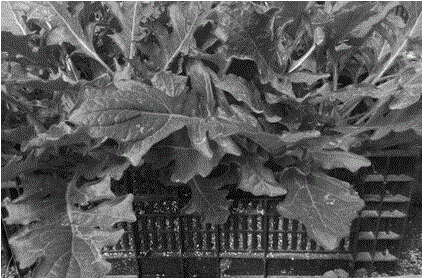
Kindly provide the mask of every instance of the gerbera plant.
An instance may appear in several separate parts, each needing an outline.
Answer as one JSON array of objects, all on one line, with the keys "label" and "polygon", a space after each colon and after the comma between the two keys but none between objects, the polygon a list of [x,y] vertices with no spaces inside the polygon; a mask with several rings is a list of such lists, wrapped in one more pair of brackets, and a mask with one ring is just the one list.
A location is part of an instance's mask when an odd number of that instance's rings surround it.
[{"label": "gerbera plant", "polygon": [[299,220],[305,224],[308,235],[329,251],[336,249],[341,239],[349,234],[351,223],[365,204],[350,183],[328,176],[326,169],[345,168],[352,172],[370,166],[370,160],[351,151],[356,146],[379,139],[391,132],[411,131],[422,136],[422,64],[421,56],[422,4],[418,2],[277,2],[66,2],[2,2],[2,59],[2,188],[18,188],[21,194],[17,199],[4,198],[2,204],[7,210],[6,224],[18,224],[22,228],[8,240],[21,269],[36,264],[35,277],[104,277],[112,268],[100,252],[103,247],[117,242],[125,231],[116,228],[116,223],[137,221],[132,208],[133,194],[122,195],[112,190],[112,181],[120,179],[128,167],[152,167],[162,172],[161,181],[167,186],[188,186],[193,194],[183,212],[200,214],[203,223],[224,224],[228,219],[231,200],[227,198],[229,184],[254,195],[285,196],[276,208],[282,216]]}]

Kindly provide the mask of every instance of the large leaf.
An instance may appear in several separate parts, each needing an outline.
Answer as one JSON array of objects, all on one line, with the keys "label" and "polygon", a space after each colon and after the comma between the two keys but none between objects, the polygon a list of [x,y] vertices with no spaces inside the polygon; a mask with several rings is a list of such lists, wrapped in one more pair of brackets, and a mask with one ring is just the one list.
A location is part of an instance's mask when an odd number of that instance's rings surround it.
[{"label": "large leaf", "polygon": [[134,165],[138,165],[143,155],[155,144],[181,128],[187,126],[191,141],[195,148],[208,157],[212,157],[206,134],[208,130],[210,139],[215,139],[228,136],[241,130],[248,131],[254,131],[259,129],[256,119],[251,115],[236,113],[230,116],[222,114],[216,115],[211,106],[212,101],[210,93],[199,91],[189,91],[190,95],[185,91],[177,97],[170,97],[161,91],[142,83],[132,81],[115,83],[120,89],[110,86],[104,89],[86,88],[83,102],[69,115],[69,121],[77,125],[86,126],[91,136],[95,138],[112,138],[118,140],[122,145],[122,155],[127,156]]},{"label": "large leaf", "polygon": [[29,31],[22,17],[22,15],[25,13],[14,7],[10,1],[2,1],[1,4],[1,31],[8,31],[14,34],[15,35],[25,35],[29,33]]},{"label": "large leaf", "polygon": [[[35,271],[35,277],[104,277],[111,269],[111,264],[101,255],[101,250],[104,246],[116,244],[123,234],[124,230],[115,230],[112,225],[122,221],[135,221],[136,219],[131,207],[133,196],[129,195],[105,202],[90,210],[84,211],[68,203],[66,212],[66,184],[59,180],[46,176],[36,177],[32,175],[25,185],[24,195],[12,201],[6,199],[5,204],[9,213],[9,217],[5,219],[8,224],[25,224],[24,228],[10,238],[9,242],[20,264],[20,268],[26,268],[38,261],[37,267]],[[69,197],[68,201],[72,204],[78,202],[71,197],[76,196],[73,191],[77,189],[72,182],[69,189]],[[44,258],[40,263],[39,258]]]},{"label": "large leaf", "polygon": [[283,195],[287,194],[287,190],[276,180],[272,171],[263,165],[266,161],[266,159],[260,156],[250,157],[244,161],[244,163],[240,166],[239,170],[241,174],[241,178],[239,184],[239,188],[245,191],[251,192],[254,196],[267,195],[271,197]]},{"label": "large leaf", "polygon": [[352,188],[349,183],[336,179],[319,172],[313,172],[306,176],[299,174],[295,168],[289,168],[280,177],[282,184],[286,186],[289,192],[284,201],[277,205],[277,209],[283,217],[296,219],[304,223],[308,235],[314,239],[327,250],[333,250],[338,247],[340,240],[344,237],[349,235],[352,220],[356,217],[358,212],[364,207],[364,202]]},{"label": "large leaf", "polygon": [[232,202],[226,199],[228,192],[227,190],[217,190],[225,185],[237,183],[237,177],[235,167],[232,166],[226,173],[217,178],[204,178],[197,176],[190,180],[188,184],[192,191],[192,196],[190,201],[187,206],[182,211],[189,214],[196,213],[200,213],[202,223],[209,223],[217,225],[219,224],[223,224],[227,221],[229,214],[229,207]]}]

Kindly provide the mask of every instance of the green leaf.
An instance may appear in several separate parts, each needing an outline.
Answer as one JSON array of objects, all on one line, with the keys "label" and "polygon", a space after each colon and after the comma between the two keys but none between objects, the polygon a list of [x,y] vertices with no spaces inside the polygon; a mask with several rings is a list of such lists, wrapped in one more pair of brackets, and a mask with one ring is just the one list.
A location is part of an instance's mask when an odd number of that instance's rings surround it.
[{"label": "green leaf", "polygon": [[321,13],[315,16],[312,20],[312,24],[314,27],[319,26],[330,32],[329,35],[335,42],[339,42],[345,39],[346,36],[353,30],[361,24],[363,25],[361,26],[370,25],[365,22],[379,13],[376,10],[376,3],[372,2],[349,2],[340,9],[335,11],[330,14],[325,13]]},{"label": "green leaf", "polygon": [[307,83],[308,87],[312,85],[319,80],[324,78],[328,78],[331,76],[328,74],[314,74],[309,72],[303,71],[299,72],[290,73],[287,77],[290,82],[297,83]]},{"label": "green leaf", "polygon": [[281,175],[280,179],[287,188],[288,192],[285,200],[277,205],[277,210],[283,217],[296,219],[304,223],[308,235],[314,239],[326,249],[331,251],[337,248],[339,243],[342,238],[349,235],[352,220],[357,217],[357,213],[364,207],[364,202],[352,188],[349,183],[336,179],[319,172],[313,172],[306,176],[301,175],[293,168],[289,168]]},{"label": "green leaf", "polygon": [[209,158],[199,151],[194,148],[191,143],[188,135],[188,131],[185,127],[180,130],[175,132],[168,137],[151,148],[144,158],[146,162],[151,164],[158,168],[164,167],[172,161],[175,160],[175,165],[171,177],[171,182],[182,183],[186,183],[194,177],[194,176],[199,175],[206,178],[211,172],[220,162],[223,156],[228,152],[233,153],[233,148],[240,156],[240,151],[229,137],[220,139],[217,144],[214,142],[210,142],[210,149],[213,155]]},{"label": "green leaf", "polygon": [[3,141],[7,141],[21,144],[24,141],[26,141],[32,138],[35,134],[35,128],[32,126],[20,126],[13,129],[9,129],[1,130],[1,136]]},{"label": "green leaf", "polygon": [[161,71],[157,73],[156,73],[151,80],[152,83],[154,87],[164,92],[168,95],[173,97],[178,95],[186,88],[186,84],[188,77],[186,76],[176,75],[169,71]]},{"label": "green leaf", "polygon": [[392,131],[401,132],[411,129],[413,129],[417,134],[422,135],[422,100],[420,99],[415,103],[404,109],[398,109],[392,110],[388,108],[392,100],[390,97],[390,99],[382,103],[379,108],[375,110],[375,111],[364,124],[351,126],[341,126],[334,129],[336,131],[344,134],[344,137],[352,137],[369,130],[375,130],[370,139],[373,140],[377,140],[383,137]]},{"label": "green leaf", "polygon": [[[86,54],[99,62],[108,72],[112,73],[112,71],[106,63],[99,57],[94,48],[93,43],[93,25],[88,26],[83,29],[77,17],[71,15],[67,9],[66,3],[60,2],[50,1],[49,4],[51,8],[56,14],[61,21],[64,26],[59,26],[55,35],[54,41],[55,43],[62,42],[69,42],[77,46]],[[49,40],[54,40],[51,36]]]},{"label": "green leaf", "polygon": [[386,3],[384,7],[383,4],[379,4],[379,5],[372,8],[372,11],[376,11],[377,13],[367,18],[363,21],[351,31],[351,35],[354,37],[362,38],[366,36],[372,29],[374,25],[380,23],[383,19],[387,18],[386,17],[392,9],[400,4],[400,2],[398,1],[392,1]]},{"label": "green leaf", "polygon": [[15,179],[17,177],[22,173],[34,170],[39,167],[39,164],[37,160],[37,154],[36,150],[32,150],[27,156],[22,158],[16,157],[8,161],[7,164],[2,167],[2,172],[1,179],[2,181],[6,181],[11,179]]},{"label": "green leaf", "polygon": [[190,201],[187,206],[183,210],[183,212],[188,214],[199,213],[201,216],[201,222],[205,224],[210,223],[216,225],[223,224],[227,221],[229,214],[229,207],[232,202],[226,199],[228,192],[227,190],[217,190],[225,185],[237,183],[237,179],[236,172],[234,167],[230,167],[230,170],[218,178],[202,178],[197,176],[190,180],[188,184],[192,191],[192,196]]},{"label": "green leaf", "polygon": [[70,198],[75,202],[85,207],[90,202],[106,199],[115,199],[116,195],[111,191],[111,178],[108,174],[107,176],[98,181],[91,182],[85,183],[82,187],[76,188],[72,194],[75,194]]},{"label": "green leaf", "polygon": [[247,131],[239,133],[249,138],[260,145],[266,150],[272,154],[277,154],[285,150],[285,148],[307,139],[319,137],[322,134],[317,130],[310,130],[312,131],[294,132],[285,132],[282,134],[274,134],[262,132],[249,132]]},{"label": "green leaf", "polygon": [[47,132],[38,134],[37,136],[28,141],[23,143],[21,147],[23,151],[36,147],[38,148],[41,147],[53,147],[57,151],[60,146],[63,146],[82,143],[89,146],[91,143],[91,139],[87,132],[86,128],[78,128],[77,130],[73,130],[67,125],[63,121],[57,125],[52,125]]},{"label": "green leaf", "polygon": [[284,195],[288,192],[279,182],[277,182],[272,171],[264,166],[264,163],[268,160],[260,156],[256,156],[246,159],[241,165],[239,170],[241,174],[241,178],[238,187],[243,190],[251,193],[256,196],[266,195],[272,197]]}]

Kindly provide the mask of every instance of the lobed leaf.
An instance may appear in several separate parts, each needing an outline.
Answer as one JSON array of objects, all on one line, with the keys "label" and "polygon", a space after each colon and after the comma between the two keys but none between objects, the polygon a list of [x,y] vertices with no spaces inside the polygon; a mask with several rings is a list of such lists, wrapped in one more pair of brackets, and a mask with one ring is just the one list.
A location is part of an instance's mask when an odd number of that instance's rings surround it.
[{"label": "lobed leaf", "polygon": [[24,194],[12,201],[6,197],[4,204],[9,212],[9,217],[5,219],[8,224],[21,224],[26,225],[18,233],[10,238],[9,242],[20,264],[20,268],[26,268],[39,261],[35,272],[35,277],[104,277],[111,269],[111,264],[105,260],[101,253],[103,246],[116,244],[123,234],[124,230],[115,230],[113,227],[115,223],[123,221],[136,221],[131,205],[134,196],[129,194],[118,199],[109,194],[104,194],[104,186],[96,187],[84,186],[82,192],[93,195],[89,200],[94,200],[100,197],[112,197],[113,200],[104,202],[90,210],[84,211],[72,204],[79,202],[77,196],[78,189],[74,185],[75,178],[69,186],[66,198],[66,182],[47,176],[39,176],[31,175],[23,182]]},{"label": "lobed leaf", "polygon": [[229,207],[232,202],[226,199],[228,192],[227,190],[217,190],[225,185],[235,183],[237,182],[237,178],[235,168],[232,167],[224,174],[217,178],[204,178],[197,176],[190,180],[188,184],[192,191],[192,196],[190,201],[187,206],[182,211],[189,214],[196,213],[200,213],[201,217],[201,222],[205,224],[210,223],[214,225],[223,224],[227,221],[229,214]]},{"label": "lobed leaf", "polygon": [[280,179],[287,188],[288,193],[285,200],[277,205],[277,209],[282,216],[299,220],[305,225],[308,234],[318,243],[328,250],[333,250],[337,248],[341,238],[349,235],[352,220],[357,217],[357,213],[364,207],[364,202],[352,188],[350,184],[315,171],[306,176],[301,175],[293,167],[284,171]]}]

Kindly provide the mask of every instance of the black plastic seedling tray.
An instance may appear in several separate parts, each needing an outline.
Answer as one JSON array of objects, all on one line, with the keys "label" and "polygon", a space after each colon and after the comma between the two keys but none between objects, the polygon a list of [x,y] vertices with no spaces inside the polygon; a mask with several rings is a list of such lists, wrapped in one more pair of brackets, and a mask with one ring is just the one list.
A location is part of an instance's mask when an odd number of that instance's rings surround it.
[{"label": "black plastic seedling tray", "polygon": [[[355,174],[339,169],[329,171],[330,175],[351,183],[366,203],[364,208],[353,222],[350,236],[342,240],[338,249],[331,252],[325,250],[313,240],[307,237],[306,228],[298,221],[285,218],[278,214],[275,207],[284,197],[256,197],[238,190],[232,190],[228,197],[234,198],[231,209],[231,215],[224,225],[201,224],[199,215],[184,215],[179,212],[189,201],[190,193],[188,187],[166,187],[154,182],[154,172],[149,173],[150,180],[145,180],[139,171],[146,171],[139,168],[129,168],[121,180],[113,182],[113,190],[119,194],[134,193],[134,208],[137,218],[136,223],[119,223],[127,231],[118,244],[104,249],[103,253],[114,266],[108,277],[274,277],[297,276],[322,276],[326,271],[342,268],[354,277],[362,277],[364,272],[370,276],[375,274],[396,275],[400,273],[399,261],[405,249],[404,242],[407,231],[411,230],[409,216],[412,193],[416,189],[421,187],[421,169],[420,146],[416,145],[409,150],[403,151],[399,148],[381,151],[366,148],[357,151],[369,158],[372,163],[371,167],[364,168]],[[6,226],[2,222],[3,240],[18,229],[14,226]]]}]

